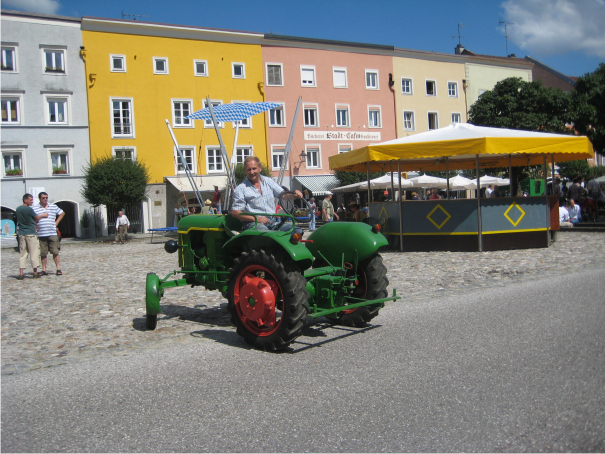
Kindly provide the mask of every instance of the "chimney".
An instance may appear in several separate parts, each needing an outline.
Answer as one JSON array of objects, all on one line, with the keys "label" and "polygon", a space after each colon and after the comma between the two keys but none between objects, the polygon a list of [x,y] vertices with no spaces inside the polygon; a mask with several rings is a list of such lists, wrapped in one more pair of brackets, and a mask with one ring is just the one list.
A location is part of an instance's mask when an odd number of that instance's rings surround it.
[{"label": "chimney", "polygon": [[455,54],[459,55],[462,54],[465,49],[461,44],[458,44],[455,49]]}]

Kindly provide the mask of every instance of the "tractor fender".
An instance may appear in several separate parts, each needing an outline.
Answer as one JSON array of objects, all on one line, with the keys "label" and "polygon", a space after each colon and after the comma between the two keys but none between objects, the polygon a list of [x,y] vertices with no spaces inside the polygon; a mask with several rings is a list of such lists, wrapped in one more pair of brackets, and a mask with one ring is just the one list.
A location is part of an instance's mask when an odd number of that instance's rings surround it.
[{"label": "tractor fender", "polygon": [[307,239],[312,242],[305,243],[308,248],[314,257],[327,259],[334,266],[339,266],[342,262],[344,253],[344,261],[352,263],[355,259],[363,260],[374,254],[381,247],[389,244],[385,236],[378,232],[374,232],[370,225],[360,222],[331,222],[322,226],[312,233]]},{"label": "tractor fender", "polygon": [[161,312],[160,304],[160,300],[162,296],[163,292],[160,286],[160,281],[158,276],[154,273],[148,273],[146,280],[146,313],[149,315],[155,315]]},{"label": "tractor fender", "polygon": [[251,229],[239,233],[224,244],[224,248],[229,254],[236,255],[245,251],[262,249],[269,250],[280,250],[296,262],[301,271],[311,267],[313,260],[313,256],[303,243],[292,244],[290,241],[291,235],[289,232],[274,231],[260,231]]}]

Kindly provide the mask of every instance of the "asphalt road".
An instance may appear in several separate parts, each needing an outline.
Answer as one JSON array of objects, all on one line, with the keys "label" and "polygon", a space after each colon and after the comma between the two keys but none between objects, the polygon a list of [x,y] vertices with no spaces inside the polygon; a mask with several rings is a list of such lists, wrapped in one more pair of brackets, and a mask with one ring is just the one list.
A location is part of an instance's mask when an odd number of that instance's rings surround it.
[{"label": "asphalt road", "polygon": [[247,349],[234,332],[192,334],[192,341],[101,360],[2,377],[2,452],[96,452],[307,451],[320,452],[449,451],[516,452],[605,451],[605,271],[601,270],[524,282],[421,303],[413,301],[389,304],[367,329],[348,329],[315,324],[289,353],[274,354]]}]

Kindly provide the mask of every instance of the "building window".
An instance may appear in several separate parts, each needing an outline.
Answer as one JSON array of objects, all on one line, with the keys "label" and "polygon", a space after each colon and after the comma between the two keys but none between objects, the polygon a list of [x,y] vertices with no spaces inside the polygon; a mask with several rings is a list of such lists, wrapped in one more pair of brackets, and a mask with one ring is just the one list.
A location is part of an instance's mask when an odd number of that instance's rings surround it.
[{"label": "building window", "polygon": [[69,156],[68,151],[62,150],[60,151],[51,151],[50,156],[51,156],[52,174],[55,175],[64,175],[70,173],[69,162]]},{"label": "building window", "polygon": [[352,150],[352,145],[350,144],[339,144],[338,147],[338,154],[344,153],[348,152]]},{"label": "building window", "polygon": [[224,168],[223,161],[220,148],[218,147],[207,147],[206,151],[207,173],[220,173],[224,172]]},{"label": "building window", "polygon": [[269,119],[269,126],[276,127],[285,127],[285,116],[284,105],[275,108],[268,111]]},{"label": "building window", "polygon": [[306,159],[306,168],[320,168],[320,151],[319,146],[306,146],[305,151],[307,156]]},{"label": "building window", "polygon": [[349,119],[349,107],[347,106],[336,106],[336,126],[341,127],[348,127],[350,126]]},{"label": "building window", "polygon": [[68,118],[68,98],[62,97],[53,97],[45,96],[46,100],[47,108],[47,115],[46,120],[48,125],[65,125],[69,123]]},{"label": "building window", "polygon": [[18,177],[23,176],[23,171],[22,152],[8,151],[3,153],[4,169],[4,177]]},{"label": "building window", "polygon": [[65,73],[65,68],[64,49],[43,49],[45,69],[44,70],[45,73]]},{"label": "building window", "polygon": [[303,106],[304,122],[304,127],[318,127],[319,125],[318,120],[318,116],[317,105],[311,106]]},{"label": "building window", "polygon": [[[285,146],[281,145],[277,146],[272,146],[271,154],[272,164],[272,170],[280,170],[281,167],[284,160],[285,152]],[[289,167],[286,163],[286,169]]]},{"label": "building window", "polygon": [[115,159],[122,159],[127,160],[136,161],[136,148],[132,147],[112,147],[112,154]]},{"label": "building window", "polygon": [[283,86],[283,79],[282,75],[283,71],[283,67],[282,64],[274,63],[267,63],[266,68],[267,86]]},{"label": "building window", "polygon": [[112,116],[112,137],[128,137],[130,138],[134,137],[134,118],[133,113],[132,100],[124,99],[115,99],[111,98]]},{"label": "building window", "polygon": [[232,77],[235,78],[241,79],[245,79],[245,67],[244,63],[232,63]]},{"label": "building window", "polygon": [[126,59],[124,55],[110,55],[110,68],[111,72],[126,72]]},{"label": "building window", "polygon": [[[180,147],[180,150],[184,158],[187,170],[194,174],[197,173],[194,171],[195,167],[195,147],[191,146],[187,146],[185,147]],[[175,147],[174,151],[176,166],[176,173],[179,174],[186,173],[185,167],[178,152]]]},{"label": "building window", "polygon": [[347,69],[345,68],[333,68],[333,84],[334,88],[347,88]]},{"label": "building window", "polygon": [[13,125],[21,124],[21,114],[20,105],[21,97],[2,97],[1,100],[2,117],[1,120],[2,124],[15,124]]},{"label": "building window", "polygon": [[448,96],[450,97],[457,98],[458,96],[458,86],[457,82],[448,82]]},{"label": "building window", "polygon": [[315,72],[315,66],[301,66],[301,86],[306,87],[316,87]]},{"label": "building window", "polygon": [[1,46],[1,70],[8,72],[17,72],[16,59],[16,47]]},{"label": "building window", "polygon": [[378,90],[379,89],[378,80],[379,82],[378,75],[378,71],[376,70],[367,70],[365,71],[366,83],[366,89]]},{"label": "building window", "polygon": [[184,118],[191,114],[191,110],[192,100],[172,100],[173,110],[173,123],[174,127],[193,127],[193,123],[192,119]]},{"label": "building window", "polygon": [[[251,121],[251,117],[250,117],[234,122],[232,122],[235,129],[237,123],[238,126],[239,124],[239,128],[244,128],[251,129],[252,127]],[[231,102],[234,104],[250,104],[250,101],[242,101],[232,100]]]},{"label": "building window", "polygon": [[459,113],[452,113],[451,116],[451,123],[461,123],[461,114]]},{"label": "building window", "polygon": [[408,78],[402,78],[401,81],[402,90],[402,94],[408,95],[412,95],[413,93],[413,86],[412,79]]},{"label": "building window", "polygon": [[168,59],[164,57],[153,57],[153,70],[154,74],[169,74],[168,61]]},{"label": "building window", "polygon": [[208,64],[206,60],[195,60],[193,61],[194,67],[194,74],[195,76],[208,77]]},{"label": "building window", "polygon": [[237,147],[236,150],[236,165],[239,164],[243,164],[246,157],[253,156],[253,154],[252,147],[248,146],[246,147]]},{"label": "building window", "polygon": [[414,112],[410,111],[404,111],[403,114],[403,122],[404,130],[407,131],[414,131],[415,127]]},{"label": "building window", "polygon": [[[214,128],[214,125],[212,119],[207,119],[209,120],[204,120],[204,127],[207,128]],[[216,107],[222,105],[222,100],[211,100],[212,107]],[[224,122],[218,122],[217,120],[217,124],[219,128],[224,128]],[[203,100],[203,104],[204,108],[208,108],[208,104],[207,100]]]},{"label": "building window", "polygon": [[426,83],[426,95],[429,96],[435,96],[437,95],[436,88],[436,82],[432,80],[427,80]]},{"label": "building window", "polygon": [[368,118],[368,127],[371,128],[380,128],[382,127],[381,122],[381,111],[380,107],[369,107],[368,110],[369,117]]},{"label": "building window", "polygon": [[435,112],[429,112],[428,115],[428,129],[431,130],[438,129],[438,114]]}]

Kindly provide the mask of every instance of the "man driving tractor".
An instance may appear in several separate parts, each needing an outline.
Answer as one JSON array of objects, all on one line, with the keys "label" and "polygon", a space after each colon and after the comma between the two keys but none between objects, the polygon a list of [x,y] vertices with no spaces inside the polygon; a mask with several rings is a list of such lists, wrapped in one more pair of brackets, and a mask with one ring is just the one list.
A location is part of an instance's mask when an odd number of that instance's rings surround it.
[{"label": "man driving tractor", "polygon": [[[286,191],[269,177],[261,175],[262,165],[258,157],[254,156],[248,156],[244,162],[244,168],[247,176],[241,184],[236,187],[233,194],[233,202],[231,215],[242,222],[243,231],[255,227],[255,220],[254,216],[241,214],[242,212],[259,213],[276,213],[276,207],[275,198],[280,196]],[[274,217],[271,219],[265,216],[256,216],[258,222],[256,225],[256,230],[275,230],[288,231],[292,229],[292,222],[287,222],[280,226],[280,217]],[[302,198],[302,194],[298,189],[294,193],[294,198]],[[290,193],[281,197],[293,197]]]}]

